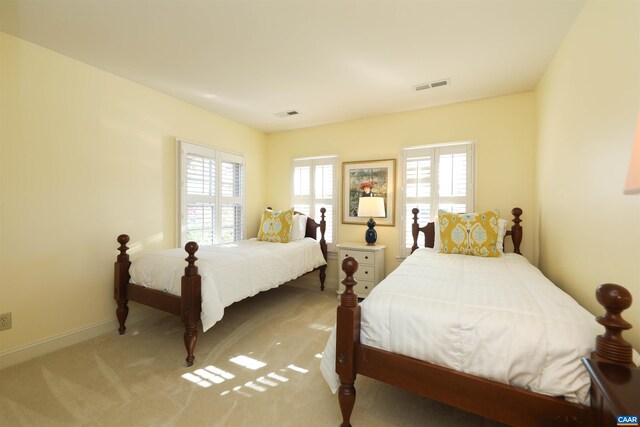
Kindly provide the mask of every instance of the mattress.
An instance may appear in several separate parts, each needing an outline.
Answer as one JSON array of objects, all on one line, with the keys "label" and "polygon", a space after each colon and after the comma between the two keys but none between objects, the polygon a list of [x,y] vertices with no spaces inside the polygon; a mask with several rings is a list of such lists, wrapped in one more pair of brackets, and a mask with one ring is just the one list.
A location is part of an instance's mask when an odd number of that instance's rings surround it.
[{"label": "mattress", "polygon": [[[551,282],[521,255],[506,254],[498,258],[487,258],[439,253],[429,248],[421,248],[409,257],[370,293],[361,304],[361,343],[370,346],[547,395],[564,397],[570,401],[588,404],[590,379],[579,358],[588,356],[594,348],[596,336],[604,331],[591,314]],[[335,372],[335,328],[328,342],[321,364],[322,373],[334,392],[340,386]]]},{"label": "mattress", "polygon": [[[271,289],[296,278],[326,263],[318,242],[310,237],[284,244],[259,241],[252,239],[210,246],[201,246],[196,254],[197,258],[196,265],[202,278],[202,307],[201,318],[204,332],[223,317],[225,307],[265,290]],[[181,279],[184,273],[186,253],[182,248],[175,248],[143,255],[134,261],[129,270],[132,283],[177,295],[181,294]]]}]

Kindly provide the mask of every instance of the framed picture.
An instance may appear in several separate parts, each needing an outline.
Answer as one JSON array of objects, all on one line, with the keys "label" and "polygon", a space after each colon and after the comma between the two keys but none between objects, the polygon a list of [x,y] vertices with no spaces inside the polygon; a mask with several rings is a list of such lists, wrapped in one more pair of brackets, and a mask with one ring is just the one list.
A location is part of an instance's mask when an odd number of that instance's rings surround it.
[{"label": "framed picture", "polygon": [[373,218],[378,226],[393,226],[395,221],[395,168],[396,160],[391,158],[386,160],[378,160],[351,162],[343,162],[342,211],[342,224],[366,224],[369,218],[358,216],[358,206],[360,197],[378,196],[384,198],[385,211],[386,217]]}]

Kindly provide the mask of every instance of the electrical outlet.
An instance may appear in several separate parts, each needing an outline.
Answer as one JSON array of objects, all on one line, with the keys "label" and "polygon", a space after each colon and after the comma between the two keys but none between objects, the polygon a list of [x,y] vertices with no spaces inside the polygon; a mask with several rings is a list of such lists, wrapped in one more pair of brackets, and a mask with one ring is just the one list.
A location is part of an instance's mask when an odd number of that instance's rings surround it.
[{"label": "electrical outlet", "polygon": [[11,312],[8,313],[0,314],[0,331],[4,330],[11,329],[12,326],[11,321]]}]

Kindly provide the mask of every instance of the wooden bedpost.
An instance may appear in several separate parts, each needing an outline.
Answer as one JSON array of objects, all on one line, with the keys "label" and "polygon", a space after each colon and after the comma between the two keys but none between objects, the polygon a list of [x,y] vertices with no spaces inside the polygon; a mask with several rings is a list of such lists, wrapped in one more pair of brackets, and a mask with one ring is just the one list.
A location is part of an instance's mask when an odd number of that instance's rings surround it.
[{"label": "wooden bedpost", "polygon": [[412,212],[414,216],[413,219],[412,230],[413,244],[411,249],[411,253],[418,249],[418,238],[421,231],[424,233],[425,239],[425,247],[433,248],[435,241],[435,232],[436,230],[434,222],[428,222],[424,227],[420,227],[418,223],[418,218],[419,208],[413,208]]},{"label": "wooden bedpost", "polygon": [[117,240],[120,245],[118,249],[120,253],[117,257],[114,267],[114,298],[117,304],[116,314],[119,324],[118,332],[121,336],[126,330],[125,324],[129,309],[128,307],[127,286],[130,280],[129,269],[131,264],[127,251],[129,248],[125,245],[129,242],[130,238],[127,234],[122,234],[118,236]]},{"label": "wooden bedpost", "polygon": [[[320,245],[325,261],[329,260],[328,259],[327,244],[325,239],[326,223],[325,216],[326,210],[323,206],[320,210],[321,214],[320,229],[321,234]],[[321,291],[324,291],[324,286],[326,275],[326,271],[327,265],[319,267],[319,273],[321,284]]]},{"label": "wooden bedpost", "polygon": [[412,253],[419,248],[417,243],[419,231],[418,218],[419,209],[418,208],[414,208],[412,209],[413,217],[412,232],[413,240],[413,244],[411,249],[411,253]]},{"label": "wooden bedpost", "polygon": [[520,245],[522,241],[522,226],[518,225],[523,221],[520,218],[523,212],[521,208],[515,206],[511,212],[514,216],[513,220],[512,220],[514,224],[511,228],[511,233],[512,239],[514,246],[514,253],[522,255],[520,251]]},{"label": "wooden bedpost", "polygon": [[352,288],[358,283],[353,277],[358,268],[358,262],[352,257],[348,257],[342,263],[342,268],[347,277],[341,283],[346,287],[341,296],[341,303],[337,309],[336,354],[336,371],[340,380],[340,384],[338,395],[340,407],[343,418],[342,427],[350,427],[350,418],[355,403],[356,393],[354,385],[356,376],[355,363],[355,346],[360,340],[360,308],[357,295]]},{"label": "wooden bedpost", "polygon": [[596,350],[591,354],[591,359],[617,363],[629,366],[634,366],[632,358],[632,346],[622,336],[622,332],[631,328],[633,326],[621,317],[621,312],[630,307],[632,302],[632,297],[629,291],[625,288],[619,285],[613,284],[604,284],[597,287],[595,294],[597,301],[605,308],[606,313],[596,318],[597,322],[604,326],[606,330],[604,334],[596,337]]},{"label": "wooden bedpost", "polygon": [[194,253],[199,249],[197,242],[189,242],[185,245],[185,249],[188,254],[186,260],[188,264],[185,268],[185,273],[182,278],[181,287],[181,318],[185,327],[184,338],[184,342],[187,353],[186,361],[188,366],[192,366],[195,358],[194,351],[197,339],[197,325],[200,320],[201,306],[201,277],[198,273],[198,267],[194,265],[197,258]]}]

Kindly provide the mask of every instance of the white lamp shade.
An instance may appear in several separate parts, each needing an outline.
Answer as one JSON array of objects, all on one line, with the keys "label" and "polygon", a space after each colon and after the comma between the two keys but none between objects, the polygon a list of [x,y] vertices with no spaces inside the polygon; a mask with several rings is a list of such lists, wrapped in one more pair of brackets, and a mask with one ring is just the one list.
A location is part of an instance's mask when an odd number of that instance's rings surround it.
[{"label": "white lamp shade", "polygon": [[639,113],[635,136],[627,179],[624,189],[624,194],[640,194],[640,115]]},{"label": "white lamp shade", "polygon": [[384,197],[359,197],[358,214],[359,217],[385,217]]}]

